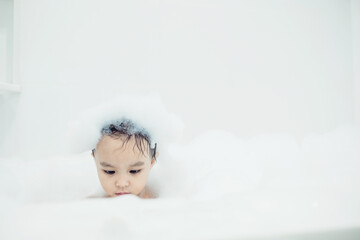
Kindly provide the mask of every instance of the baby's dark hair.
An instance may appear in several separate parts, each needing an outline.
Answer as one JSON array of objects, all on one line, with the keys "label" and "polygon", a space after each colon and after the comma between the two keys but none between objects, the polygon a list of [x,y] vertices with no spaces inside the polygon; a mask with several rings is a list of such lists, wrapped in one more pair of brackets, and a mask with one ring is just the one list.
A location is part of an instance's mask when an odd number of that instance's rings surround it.
[{"label": "baby's dark hair", "polygon": [[[147,143],[149,151],[150,156],[156,160],[156,149],[157,145],[155,142],[155,147],[151,149],[151,138],[149,133],[143,128],[139,127],[132,121],[124,118],[125,119],[118,120],[104,126],[101,130],[101,136],[107,135],[116,138],[125,137],[125,140],[123,141],[123,145],[127,143],[133,135],[135,139],[135,145],[140,151],[144,156],[144,152],[146,149],[146,143]],[[94,154],[95,149],[91,150]]]}]

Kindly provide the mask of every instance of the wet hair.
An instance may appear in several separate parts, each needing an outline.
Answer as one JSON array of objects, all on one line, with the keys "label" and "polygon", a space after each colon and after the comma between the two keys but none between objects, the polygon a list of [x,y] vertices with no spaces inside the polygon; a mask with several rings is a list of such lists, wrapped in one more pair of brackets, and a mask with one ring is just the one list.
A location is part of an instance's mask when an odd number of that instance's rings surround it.
[{"label": "wet hair", "polygon": [[[157,145],[155,142],[155,147],[151,149],[151,137],[149,133],[144,128],[137,126],[134,122],[129,119],[123,119],[115,121],[111,123],[104,126],[101,130],[101,136],[109,136],[114,138],[118,138],[125,137],[122,146],[130,140],[133,135],[135,139],[135,145],[140,151],[144,156],[147,145],[148,147],[150,156],[156,160],[156,149]],[[91,153],[95,154],[95,149],[93,149]]]}]

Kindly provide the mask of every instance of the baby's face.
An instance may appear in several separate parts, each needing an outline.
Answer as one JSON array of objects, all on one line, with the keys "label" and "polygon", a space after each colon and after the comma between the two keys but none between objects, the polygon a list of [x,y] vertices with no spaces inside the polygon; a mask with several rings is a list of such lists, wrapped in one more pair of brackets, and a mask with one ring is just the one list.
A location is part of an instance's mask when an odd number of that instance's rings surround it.
[{"label": "baby's face", "polygon": [[151,158],[149,155],[149,149],[145,140],[144,142],[146,147],[143,155],[136,145],[135,139],[132,135],[128,142],[124,143],[125,137],[116,138],[105,135],[101,139],[97,145],[94,156],[96,164],[99,179],[103,188],[110,198],[120,195],[122,193],[128,193],[136,195],[140,197],[144,194],[145,187],[149,173],[156,160]]}]

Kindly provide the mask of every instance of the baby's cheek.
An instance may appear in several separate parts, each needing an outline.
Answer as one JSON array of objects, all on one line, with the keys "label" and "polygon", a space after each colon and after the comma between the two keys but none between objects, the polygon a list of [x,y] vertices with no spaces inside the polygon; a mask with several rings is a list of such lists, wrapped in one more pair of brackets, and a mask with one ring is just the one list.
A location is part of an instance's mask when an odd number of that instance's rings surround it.
[{"label": "baby's cheek", "polygon": [[133,190],[135,194],[139,194],[143,189],[146,183],[146,181],[143,175],[142,176],[138,176],[135,180],[134,178],[133,185]]},{"label": "baby's cheek", "polygon": [[111,181],[105,176],[99,176],[100,181],[102,186],[107,193],[108,193],[112,190],[111,187]]}]

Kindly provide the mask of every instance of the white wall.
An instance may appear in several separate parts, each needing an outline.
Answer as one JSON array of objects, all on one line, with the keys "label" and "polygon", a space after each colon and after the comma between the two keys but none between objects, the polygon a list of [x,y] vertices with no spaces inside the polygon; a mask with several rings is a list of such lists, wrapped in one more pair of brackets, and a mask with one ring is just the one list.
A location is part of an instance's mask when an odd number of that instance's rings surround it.
[{"label": "white wall", "polygon": [[13,53],[12,55],[13,43],[13,0],[0,0],[0,82],[5,82],[7,83],[11,81],[12,75],[12,61]]},{"label": "white wall", "polygon": [[326,132],[340,125],[355,122],[354,113],[359,100],[354,90],[351,16],[353,1],[348,0],[240,1],[174,0],[170,1],[64,0],[18,0],[19,40],[16,49],[19,65],[17,74],[23,86],[23,90],[18,101],[13,100],[18,114],[10,113],[8,101],[0,101],[1,118],[0,124],[8,126],[10,117],[15,132],[6,135],[0,133],[0,155],[20,155],[36,156],[56,153],[61,142],[58,137],[68,118],[84,107],[94,105],[97,101],[125,92],[159,92],[168,108],[182,117],[186,126],[184,141],[208,129],[218,128],[231,131],[244,138],[270,132],[287,132],[299,138],[310,132]]},{"label": "white wall", "polygon": [[355,120],[359,125],[360,123],[360,0],[351,0],[351,11],[352,20],[351,18],[352,32],[352,41],[353,63],[353,69],[354,89],[354,114]]}]

